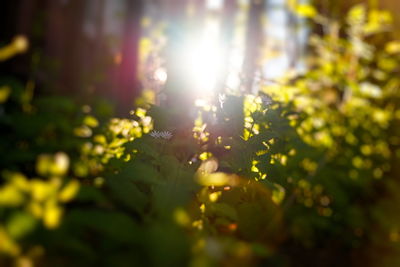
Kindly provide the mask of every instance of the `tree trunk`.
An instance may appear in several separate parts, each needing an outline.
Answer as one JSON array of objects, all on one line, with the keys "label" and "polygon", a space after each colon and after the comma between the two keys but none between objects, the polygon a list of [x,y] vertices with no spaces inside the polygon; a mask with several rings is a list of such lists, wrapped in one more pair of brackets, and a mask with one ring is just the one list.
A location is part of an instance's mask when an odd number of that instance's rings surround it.
[{"label": "tree trunk", "polygon": [[188,25],[187,27],[188,18],[185,12],[185,9],[187,5],[187,0],[170,0],[167,7],[168,17],[168,28],[167,30],[168,42],[166,50],[166,62],[168,78],[165,89],[166,97],[165,105],[178,108],[185,112],[192,106],[192,94],[190,91],[191,82],[182,74],[186,73],[185,69],[191,66],[185,66],[182,59],[184,51],[186,47],[188,38]]},{"label": "tree trunk", "polygon": [[220,37],[221,51],[222,55],[221,56],[222,68],[221,66],[220,74],[218,78],[216,88],[216,92],[224,92],[227,77],[229,70],[229,62],[230,54],[232,50],[232,44],[235,26],[235,16],[237,7],[236,4],[236,0],[225,0],[224,5],[222,16],[221,27],[221,39]]},{"label": "tree trunk", "polygon": [[139,96],[140,92],[140,83],[138,77],[139,50],[140,30],[140,24],[143,8],[143,0],[128,0],[127,2],[122,41],[122,50],[121,48],[122,59],[117,72],[117,83],[116,94],[115,96],[118,102],[118,113],[124,114],[131,110],[133,106],[135,97]]},{"label": "tree trunk", "polygon": [[250,7],[248,15],[247,31],[246,38],[246,52],[245,56],[243,69],[244,75],[244,91],[249,94],[253,88],[253,83],[255,74],[258,67],[258,58],[260,54],[260,48],[262,44],[263,40],[263,33],[262,16],[265,10],[264,9],[265,5],[264,0],[250,0]]}]

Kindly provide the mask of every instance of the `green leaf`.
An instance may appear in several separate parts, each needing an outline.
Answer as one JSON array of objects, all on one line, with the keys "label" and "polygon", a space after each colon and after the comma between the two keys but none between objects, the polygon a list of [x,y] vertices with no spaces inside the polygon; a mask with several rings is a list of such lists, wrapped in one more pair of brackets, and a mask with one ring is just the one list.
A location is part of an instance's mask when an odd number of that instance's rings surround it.
[{"label": "green leaf", "polygon": [[37,220],[31,215],[27,213],[23,212],[15,212],[7,222],[6,227],[7,231],[10,235],[12,238],[17,239],[23,238],[23,237],[32,232],[35,228],[37,224]]},{"label": "green leaf", "polygon": [[148,200],[148,197],[142,192],[138,188],[132,181],[129,177],[119,175],[115,175],[106,179],[106,186],[110,189],[113,198],[117,200],[122,204],[137,212],[142,213],[144,210]]}]

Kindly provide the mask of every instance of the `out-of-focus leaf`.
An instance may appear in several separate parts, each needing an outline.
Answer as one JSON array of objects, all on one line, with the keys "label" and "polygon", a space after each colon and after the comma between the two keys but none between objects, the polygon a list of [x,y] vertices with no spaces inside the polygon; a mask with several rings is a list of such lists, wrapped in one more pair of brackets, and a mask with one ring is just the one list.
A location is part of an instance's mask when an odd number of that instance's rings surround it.
[{"label": "out-of-focus leaf", "polygon": [[0,104],[1,104],[7,101],[8,98],[11,92],[11,88],[8,86],[1,86],[0,89]]},{"label": "out-of-focus leaf", "polygon": [[311,18],[315,17],[317,15],[317,11],[312,5],[308,4],[300,4],[296,6],[295,11],[295,12],[301,16]]},{"label": "out-of-focus leaf", "polygon": [[80,185],[78,181],[76,180],[71,180],[70,182],[65,185],[59,193],[58,197],[61,202],[67,202],[74,198],[77,193],[78,193]]},{"label": "out-of-focus leaf", "polygon": [[33,231],[37,223],[37,220],[31,215],[27,213],[23,212],[15,212],[9,220],[7,221],[6,228],[7,231],[10,236],[15,239],[19,239],[22,238],[28,234]]}]

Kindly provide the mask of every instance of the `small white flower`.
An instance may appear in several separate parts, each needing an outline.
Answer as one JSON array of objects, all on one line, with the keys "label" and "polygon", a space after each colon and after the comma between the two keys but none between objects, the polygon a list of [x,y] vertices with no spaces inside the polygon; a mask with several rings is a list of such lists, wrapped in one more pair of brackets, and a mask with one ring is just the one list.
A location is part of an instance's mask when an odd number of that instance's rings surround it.
[{"label": "small white flower", "polygon": [[172,136],[173,136],[171,132],[167,131],[151,131],[150,134],[153,138],[158,138],[156,139],[160,138],[169,140],[168,139],[172,138]]},{"label": "small white flower", "polygon": [[269,95],[263,94],[260,95],[263,105],[264,104],[266,106],[268,106],[272,104],[273,103],[272,99]]},{"label": "small white flower", "polygon": [[152,131],[150,132],[150,136],[152,136],[154,138],[159,138],[160,136],[160,132],[158,131]]},{"label": "small white flower", "polygon": [[161,131],[161,137],[168,140],[169,139],[173,137],[171,136],[173,136],[171,132],[167,131],[163,131],[162,133]]}]

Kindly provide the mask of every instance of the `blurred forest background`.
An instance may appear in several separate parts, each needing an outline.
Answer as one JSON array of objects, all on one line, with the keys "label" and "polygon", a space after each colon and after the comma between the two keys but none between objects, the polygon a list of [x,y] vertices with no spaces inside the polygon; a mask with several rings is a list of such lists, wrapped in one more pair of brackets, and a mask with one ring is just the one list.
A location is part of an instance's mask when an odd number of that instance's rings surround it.
[{"label": "blurred forest background", "polygon": [[97,0],[13,0],[0,3],[0,230],[0,266],[47,266],[400,266],[400,59],[400,2],[392,0]]},{"label": "blurred forest background", "polygon": [[[226,87],[251,92],[254,79],[279,77],[284,71],[304,68],[301,60],[307,47],[307,38],[311,32],[321,33],[322,29],[309,24],[302,18],[293,13],[293,7],[299,2],[305,4],[306,0],[282,1],[278,0],[262,1],[207,0],[157,1],[40,1],[9,1],[2,6],[2,25],[1,39],[5,45],[18,33],[29,37],[31,55],[14,59],[2,65],[2,71],[33,78],[51,92],[55,91],[82,99],[88,100],[99,94],[112,97],[126,111],[132,103],[132,99],[140,95],[143,90],[157,88],[166,81],[164,73],[169,56],[175,70],[180,64],[187,67],[177,76],[192,75],[198,80],[202,78],[199,74],[190,73],[200,69],[204,72],[204,65],[225,65],[224,69],[219,70],[206,79],[215,81],[219,85],[212,85],[213,81],[202,82],[209,86]],[[343,13],[355,4],[365,1],[318,1],[314,3],[321,14],[340,21],[345,21]],[[373,7],[387,9],[396,14],[400,8],[396,1],[384,0],[367,2]],[[205,58],[200,59],[188,56],[188,59],[181,59],[194,51]],[[398,19],[394,16],[394,26],[398,25]],[[200,47],[190,47],[196,43],[201,43]],[[216,59],[214,53],[222,53]],[[166,39],[170,40],[167,48]],[[202,64],[203,66],[186,66]],[[35,63],[31,62],[34,55]]]}]

